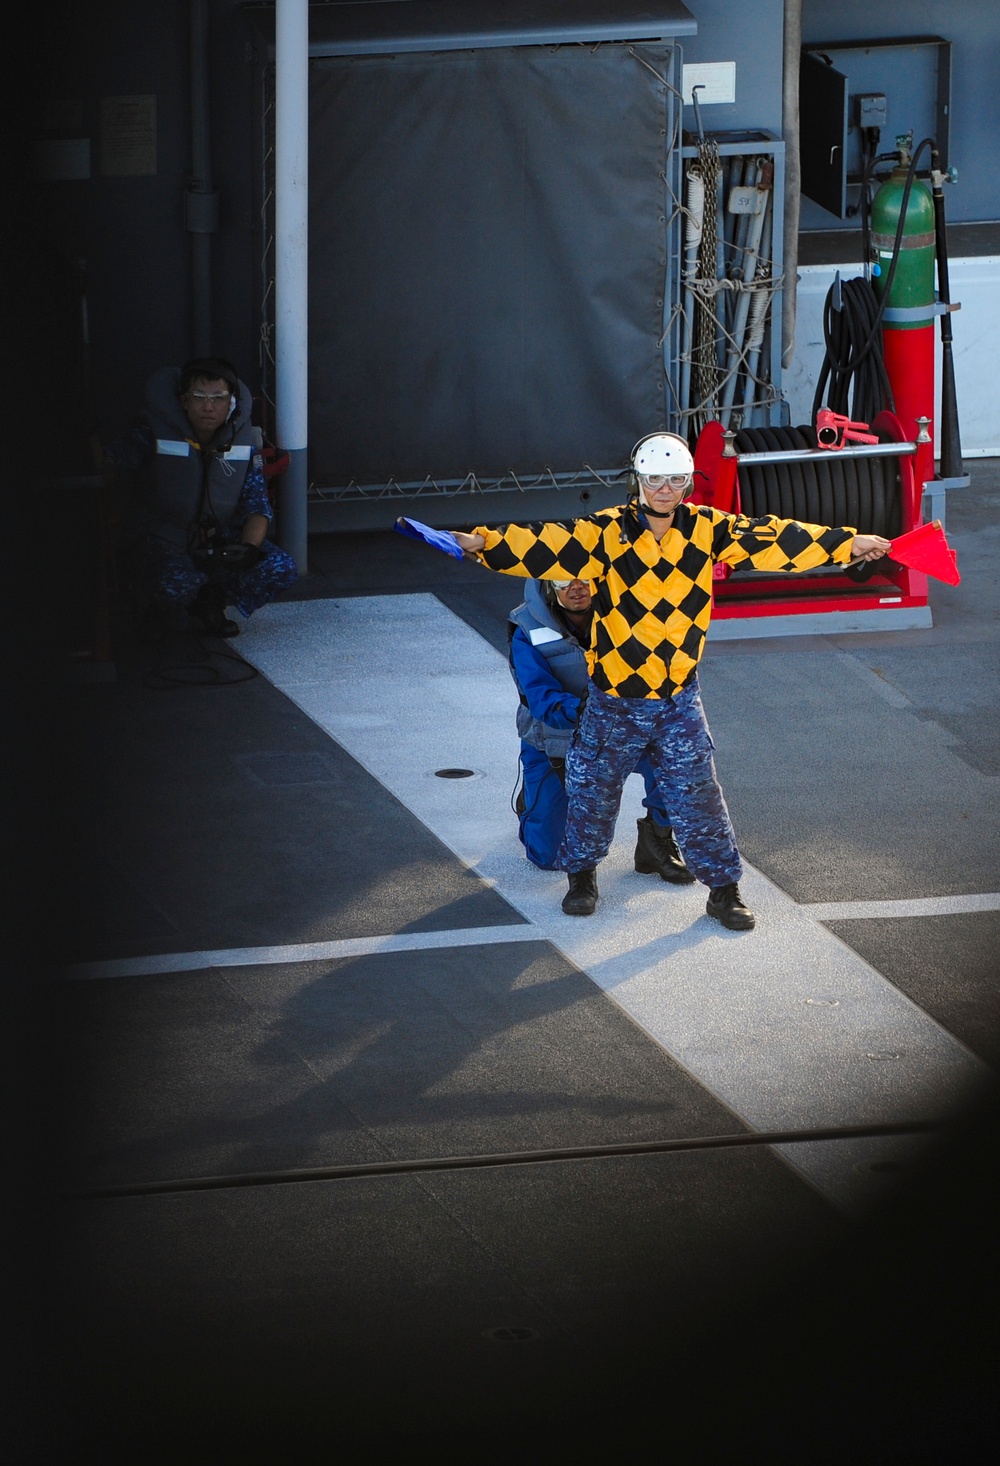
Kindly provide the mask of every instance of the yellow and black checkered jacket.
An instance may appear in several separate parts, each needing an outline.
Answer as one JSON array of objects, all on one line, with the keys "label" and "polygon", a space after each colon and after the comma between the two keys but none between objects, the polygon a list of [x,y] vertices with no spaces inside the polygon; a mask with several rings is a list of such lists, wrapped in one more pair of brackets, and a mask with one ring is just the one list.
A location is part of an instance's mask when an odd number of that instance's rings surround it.
[{"label": "yellow and black checkered jacket", "polygon": [[717,561],[769,571],[803,571],[831,563],[847,563],[855,530],[848,527],[831,528],[768,516],[753,519],[683,502],[675,512],[673,524],[661,541],[641,522],[631,504],[571,520],[508,525],[501,529],[476,528],[487,542],[477,558],[494,571],[538,579],[579,579],[595,583],[595,613],[588,662],[593,683],[607,694],[632,698],[671,697],[691,680],[701,657],[712,610],[713,564]]}]

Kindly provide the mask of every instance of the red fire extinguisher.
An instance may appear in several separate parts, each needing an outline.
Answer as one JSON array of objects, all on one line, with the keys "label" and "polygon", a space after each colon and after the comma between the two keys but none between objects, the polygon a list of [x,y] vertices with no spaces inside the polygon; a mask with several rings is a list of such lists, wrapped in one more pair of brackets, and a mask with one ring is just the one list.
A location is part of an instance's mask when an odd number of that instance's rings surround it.
[{"label": "red fire extinguisher", "polygon": [[877,297],[885,302],[882,317],[884,362],[894,396],[896,413],[909,439],[917,440],[919,417],[931,421],[931,440],[918,447],[915,468],[918,487],[934,479],[934,427],[935,211],[932,193],[916,175],[916,160],[925,146],[933,146],[928,138],[910,156],[910,137],[896,138],[900,149],[899,162],[875,194],[871,209],[872,285]]}]

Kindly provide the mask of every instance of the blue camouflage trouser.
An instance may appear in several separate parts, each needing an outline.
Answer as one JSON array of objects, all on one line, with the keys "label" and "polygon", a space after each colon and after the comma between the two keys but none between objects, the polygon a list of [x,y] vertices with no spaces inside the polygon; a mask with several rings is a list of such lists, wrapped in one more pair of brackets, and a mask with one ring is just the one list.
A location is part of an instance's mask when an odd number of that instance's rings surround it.
[{"label": "blue camouflage trouser", "polygon": [[[545,753],[522,741],[521,758],[525,809],[519,820],[519,835],[529,861],[538,867],[547,870],[560,869],[557,858],[566,822],[567,801],[562,779]],[[653,769],[647,759],[641,759],[634,771],[643,778],[645,787],[644,806],[657,824],[668,827],[670,816],[655,779]]]},{"label": "blue camouflage trouser", "polygon": [[559,868],[569,873],[594,868],[610,848],[625,779],[643,754],[648,758],[670,814],[675,837],[689,870],[712,889],[740,880],[742,866],[726,804],[715,773],[712,743],[696,678],[672,699],[639,699],[612,697],[592,686],[566,758],[567,823],[557,862]]},{"label": "blue camouflage trouser", "polygon": [[[189,607],[209,578],[185,551],[158,538],[150,537],[142,548],[142,568],[151,603],[165,610]],[[272,542],[265,540],[261,548],[263,558],[253,567],[242,572],[228,571],[214,576],[224,587],[228,604],[234,605],[244,617],[267,603],[295,582],[298,572],[291,556]]]}]

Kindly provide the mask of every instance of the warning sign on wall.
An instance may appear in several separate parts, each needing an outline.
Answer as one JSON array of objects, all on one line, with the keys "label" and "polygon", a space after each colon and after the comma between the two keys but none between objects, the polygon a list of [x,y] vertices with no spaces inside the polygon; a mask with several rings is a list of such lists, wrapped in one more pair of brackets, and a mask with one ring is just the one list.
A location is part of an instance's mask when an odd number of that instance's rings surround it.
[{"label": "warning sign on wall", "polygon": [[104,176],[132,176],[155,175],[157,171],[156,142],[156,95],[107,96],[101,99],[101,171]]}]

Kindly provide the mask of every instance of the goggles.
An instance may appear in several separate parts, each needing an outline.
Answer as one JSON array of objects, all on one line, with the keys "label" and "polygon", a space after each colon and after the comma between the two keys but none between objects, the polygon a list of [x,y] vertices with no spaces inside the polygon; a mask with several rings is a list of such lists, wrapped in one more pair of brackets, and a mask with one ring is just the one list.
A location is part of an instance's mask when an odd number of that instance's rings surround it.
[{"label": "goggles", "polygon": [[643,487],[651,489],[666,487],[674,490],[686,488],[692,481],[692,475],[684,473],[668,475],[644,474],[639,473],[638,478]]}]

